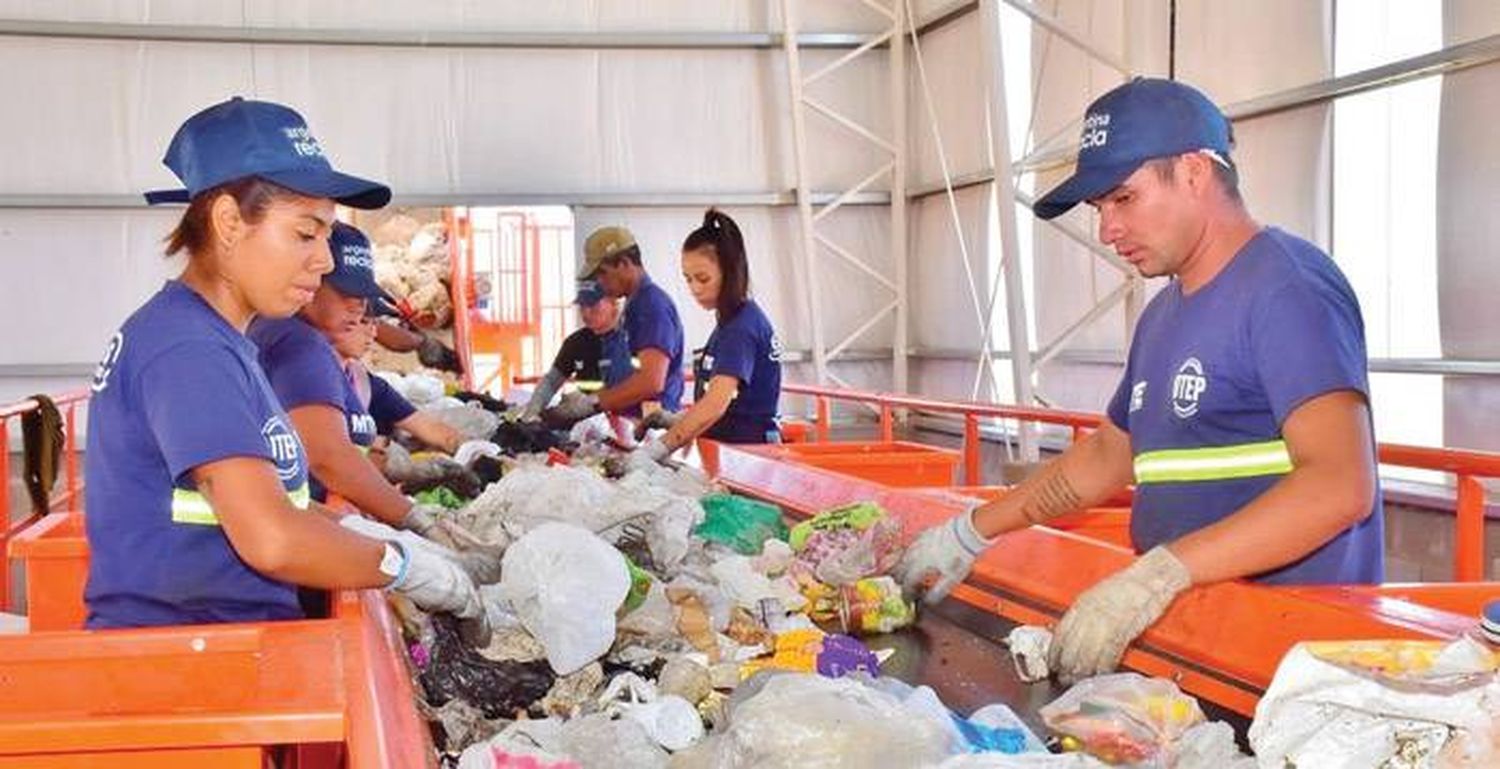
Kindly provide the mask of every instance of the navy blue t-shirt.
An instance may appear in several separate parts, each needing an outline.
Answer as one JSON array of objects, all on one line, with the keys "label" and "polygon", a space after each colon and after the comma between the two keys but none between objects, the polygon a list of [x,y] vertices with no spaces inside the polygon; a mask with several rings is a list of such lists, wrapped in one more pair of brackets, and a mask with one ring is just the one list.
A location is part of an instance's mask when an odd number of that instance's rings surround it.
[{"label": "navy blue t-shirt", "polygon": [[270,462],[295,506],[308,506],[308,466],[300,441],[256,362],[256,348],[188,286],[171,280],[123,324],[111,341],[92,383],[85,462],[86,528],[91,552],[86,597],[89,628],[106,628],[291,619],[303,617],[294,586],[263,577],[238,558],[207,500],[195,490],[192,469],[232,457],[254,457]]},{"label": "navy blue t-shirt", "polygon": [[737,392],[723,416],[703,434],[708,438],[729,443],[762,443],[780,441],[776,420],[781,386],[781,362],[782,346],[768,318],[754,301],[750,300],[727,322],[715,328],[704,348],[695,354],[695,398],[701,399],[713,376],[730,376],[738,380]]},{"label": "navy blue t-shirt", "polygon": [[684,386],[683,368],[684,354],[684,331],[676,308],[669,296],[647,276],[643,275],[637,290],[627,300],[622,325],[628,339],[630,353],[638,357],[645,349],[657,349],[668,357],[669,362],[663,390],[656,400],[667,410],[674,411],[679,409]]},{"label": "navy blue t-shirt", "polygon": [[[1190,296],[1174,281],[1153,298],[1139,321],[1123,378],[1108,408],[1109,419],[1130,435],[1137,483],[1130,530],[1135,547],[1142,552],[1228,517],[1274,485],[1293,467],[1280,429],[1289,415],[1305,401],[1337,390],[1352,390],[1370,397],[1362,316],[1352,289],[1333,261],[1313,244],[1270,227],[1257,234],[1214,279]],[[1259,577],[1259,581],[1278,584],[1373,583],[1383,580],[1383,507],[1378,490],[1370,515],[1303,559]]]},{"label": "navy blue t-shirt", "polygon": [[[259,362],[284,409],[288,411],[307,405],[326,405],[338,409],[344,416],[350,440],[357,445],[369,446],[375,435],[375,425],[346,375],[335,350],[323,334],[300,317],[281,319],[255,319],[246,334],[259,349]],[[311,481],[312,498],[320,502],[326,501],[326,489],[315,474]]]},{"label": "navy blue t-shirt", "polygon": [[370,400],[367,413],[374,419],[378,435],[389,436],[393,434],[397,425],[415,413],[417,409],[381,376],[368,374],[370,385]]}]

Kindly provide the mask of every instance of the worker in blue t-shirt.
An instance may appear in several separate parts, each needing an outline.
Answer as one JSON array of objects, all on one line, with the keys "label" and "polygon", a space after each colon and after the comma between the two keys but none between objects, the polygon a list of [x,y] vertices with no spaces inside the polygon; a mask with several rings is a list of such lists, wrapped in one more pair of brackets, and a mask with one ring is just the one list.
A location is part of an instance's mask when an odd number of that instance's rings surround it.
[{"label": "worker in blue t-shirt", "polygon": [[[353,326],[328,332],[329,340],[342,362],[345,377],[352,387],[358,408],[368,415],[376,438],[367,443],[355,436],[356,431],[351,422],[351,438],[357,445],[369,446],[372,457],[381,451],[381,440],[392,436],[396,429],[401,429],[425,445],[451,455],[463,442],[463,436],[454,428],[429,414],[420,411],[381,376],[372,375],[360,360],[377,338],[378,322],[368,313]],[[381,311],[378,299],[368,302],[372,313]]]},{"label": "worker in blue t-shirt", "polygon": [[626,380],[634,371],[625,333],[619,328],[620,312],[618,298],[606,295],[597,280],[579,280],[574,298],[584,325],[563,340],[552,364],[521,412],[521,418],[528,421],[537,419],[559,390],[571,379],[584,392],[615,386]]},{"label": "worker in blue t-shirt", "polygon": [[1001,500],[986,504],[924,533],[904,557],[899,574],[910,588],[936,578],[928,597],[940,597],[967,573],[975,557],[998,535],[1098,504],[1133,480],[1132,541],[1142,558],[1082,594],[1059,623],[1050,655],[1054,670],[1070,680],[1113,670],[1129,642],[1157,620],[1178,594],[1192,586],[1244,577],[1268,584],[1377,583],[1383,579],[1383,517],[1371,416],[1366,353],[1360,308],[1347,280],[1327,255],[1305,240],[1254,221],[1239,197],[1229,121],[1201,92],[1178,82],[1137,78],[1098,98],[1087,111],[1076,173],[1036,203],[1037,215],[1050,219],[1085,201],[1098,211],[1100,240],[1146,277],[1172,276],[1141,316],[1106,422]]},{"label": "worker in blue t-shirt", "polygon": [[85,460],[87,535],[91,550],[87,588],[88,628],[108,628],[301,618],[295,587],[395,589],[428,610],[452,612],[482,624],[484,615],[474,584],[454,559],[414,536],[377,528],[369,538],[310,500],[304,446],[256,361],[256,348],[243,334],[254,317],[287,317],[311,300],[322,276],[332,268],[327,242],[336,204],[378,209],[391,197],[387,186],[335,172],[299,114],[279,104],[234,98],[193,115],[177,130],[164,159],[186,189],[147,193],[147,201],[189,203],[168,242],[167,253],[188,255],[185,269],[131,315],[113,336],[92,381]]},{"label": "worker in blue t-shirt", "polygon": [[338,495],[366,514],[395,527],[412,531],[454,549],[468,539],[452,529],[456,525],[441,506],[412,502],[387,480],[359,449],[372,443],[377,431],[374,422],[359,399],[328,336],[356,325],[365,315],[368,301],[389,301],[374,279],[372,254],[367,238],[352,226],[335,222],[328,240],[335,264],[307,305],[291,318],[260,318],[251,323],[247,336],[258,346],[261,367],[307,449],[314,499],[321,500],[328,491]]},{"label": "worker in blue t-shirt", "polygon": [[577,276],[579,280],[597,280],[607,296],[627,298],[622,325],[637,367],[625,380],[595,394],[576,392],[567,393],[558,405],[547,412],[549,421],[574,422],[602,411],[639,417],[642,404],[652,402],[670,411],[678,410],[683,389],[684,334],[679,315],[670,297],[650,279],[643,265],[640,250],[632,233],[624,227],[603,227],[593,232],[585,241],[585,258]]},{"label": "worker in blue t-shirt", "polygon": [[643,418],[638,434],[656,426],[668,428],[663,436],[651,439],[636,450],[656,462],[701,435],[721,442],[747,444],[781,441],[776,419],[781,387],[781,344],[768,318],[751,296],[748,263],[742,234],[732,218],[715,209],[707,210],[702,225],[687,236],[682,247],[682,270],[691,293],[700,306],[716,313],[716,324],[704,348],[695,354],[695,403],[679,415],[660,410]]}]

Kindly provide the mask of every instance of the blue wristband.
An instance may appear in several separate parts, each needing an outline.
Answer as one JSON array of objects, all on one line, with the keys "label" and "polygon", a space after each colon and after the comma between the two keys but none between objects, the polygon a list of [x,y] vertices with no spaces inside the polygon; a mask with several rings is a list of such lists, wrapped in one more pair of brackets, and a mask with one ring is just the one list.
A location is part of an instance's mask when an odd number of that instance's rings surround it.
[{"label": "blue wristband", "polygon": [[411,559],[410,554],[402,543],[396,540],[388,540],[384,543],[395,550],[401,558],[400,564],[396,574],[391,581],[384,589],[388,590],[394,590],[401,587],[408,575]]}]

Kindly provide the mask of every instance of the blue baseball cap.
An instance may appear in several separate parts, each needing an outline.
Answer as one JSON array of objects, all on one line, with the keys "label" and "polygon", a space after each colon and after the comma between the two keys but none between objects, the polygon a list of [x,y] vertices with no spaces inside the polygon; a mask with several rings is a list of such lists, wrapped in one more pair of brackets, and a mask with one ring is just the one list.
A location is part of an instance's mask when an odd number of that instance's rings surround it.
[{"label": "blue baseball cap", "polygon": [[1121,184],[1147,160],[1207,150],[1215,161],[1232,168],[1229,157],[1233,142],[1229,121],[1213,102],[1193,87],[1171,80],[1138,77],[1100,96],[1088,108],[1083,125],[1075,174],[1037,200],[1032,210],[1044,221],[1061,215],[1079,203],[1100,197]]},{"label": "blue baseball cap", "polygon": [[576,293],[574,303],[582,307],[591,307],[606,298],[606,294],[597,280],[588,279],[576,281]]},{"label": "blue baseball cap", "polygon": [[374,209],[388,204],[392,194],[386,185],[334,171],[301,115],[292,109],[278,104],[235,97],[203,110],[187,119],[177,130],[162,161],[186,185],[184,189],[150,191],[144,195],[148,203],[186,203],[205,190],[248,177],[259,177],[309,197],[328,198],[353,208]]},{"label": "blue baseball cap", "polygon": [[343,295],[370,300],[371,304],[394,304],[394,300],[375,281],[373,252],[365,235],[356,228],[342,222],[335,222],[330,233],[329,244],[335,268],[322,279]]}]

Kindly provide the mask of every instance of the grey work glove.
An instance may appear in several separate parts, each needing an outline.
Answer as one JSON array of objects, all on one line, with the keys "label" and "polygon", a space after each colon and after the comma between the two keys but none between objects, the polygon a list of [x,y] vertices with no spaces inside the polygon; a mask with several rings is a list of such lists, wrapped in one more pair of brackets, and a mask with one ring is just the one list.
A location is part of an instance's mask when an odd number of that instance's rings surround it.
[{"label": "grey work glove", "polygon": [[663,409],[659,409],[647,415],[638,422],[634,430],[634,436],[637,441],[642,441],[650,430],[669,430],[677,424],[681,417],[681,412],[671,412]]},{"label": "grey work glove", "polygon": [[402,594],[424,611],[450,613],[461,620],[460,626],[467,641],[477,646],[488,646],[490,631],[485,610],[474,582],[460,565],[440,548],[408,532],[400,532],[357,515],[349,515],[340,520],[340,525],[362,535],[388,542],[401,552],[403,559],[401,569],[385,589]]},{"label": "grey work glove", "polygon": [[1130,643],[1161,616],[1176,597],[1191,585],[1191,577],[1185,565],[1164,546],[1158,546],[1139,558],[1127,568],[1103,580],[1080,595],[1058,625],[1049,654],[1049,667],[1066,683],[1113,671]]},{"label": "grey work glove", "polygon": [[400,529],[414,532],[438,544],[455,551],[460,549],[458,540],[451,531],[452,523],[447,520],[448,511],[438,505],[415,503],[401,522]]},{"label": "grey work glove", "polygon": [[566,376],[555,368],[549,370],[537,386],[526,405],[520,411],[519,420],[525,422],[531,422],[539,420],[543,411],[566,381]]},{"label": "grey work glove", "polygon": [[586,419],[599,412],[598,400],[596,396],[575,391],[564,393],[558,405],[546,411],[547,421],[570,424]]},{"label": "grey work glove", "polygon": [[449,520],[444,522],[452,527],[448,530],[460,540],[460,546],[456,548],[443,545],[410,531],[400,531],[380,522],[357,515],[349,515],[340,520],[341,525],[364,536],[376,539],[401,543],[408,549],[423,549],[451,560],[461,568],[475,584],[492,584],[499,581],[501,574],[501,557],[504,548],[489,547]]},{"label": "grey work glove", "polygon": [[[973,516],[977,505],[941,524],[924,531],[905,552],[892,573],[908,594],[923,595],[926,603],[934,604],[944,599],[955,585],[963,581],[971,570],[975,559],[994,541],[985,539],[973,525]],[[931,586],[923,589],[931,579]]]},{"label": "grey work glove", "polygon": [[626,458],[625,466],[627,472],[644,468],[655,465],[661,465],[671,452],[664,442],[657,438],[653,438],[635,448]]}]

